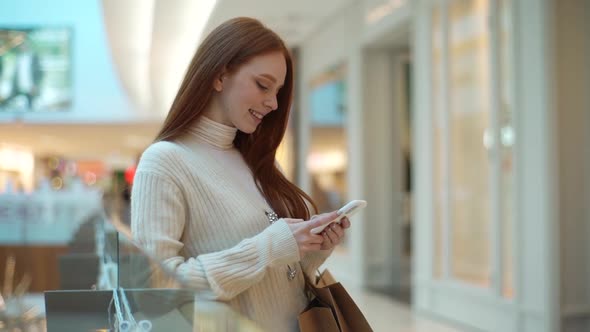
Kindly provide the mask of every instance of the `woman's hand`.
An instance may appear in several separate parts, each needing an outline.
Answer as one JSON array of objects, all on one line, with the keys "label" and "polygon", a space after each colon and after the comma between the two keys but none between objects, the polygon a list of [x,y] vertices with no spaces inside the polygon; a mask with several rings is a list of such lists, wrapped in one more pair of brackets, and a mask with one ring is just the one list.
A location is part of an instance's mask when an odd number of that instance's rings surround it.
[{"label": "woman's hand", "polygon": [[324,240],[321,246],[321,250],[330,250],[342,242],[342,240],[345,234],[345,229],[350,228],[350,223],[349,218],[345,217],[338,223],[333,223],[324,229],[320,234],[323,236]]},{"label": "woman's hand", "polygon": [[290,228],[297,243],[298,244],[300,257],[303,258],[308,253],[314,251],[324,250],[323,248],[326,237],[321,234],[312,234],[311,229],[327,224],[338,217],[337,211],[314,216],[309,220],[305,221],[301,219],[294,219],[284,218]]}]

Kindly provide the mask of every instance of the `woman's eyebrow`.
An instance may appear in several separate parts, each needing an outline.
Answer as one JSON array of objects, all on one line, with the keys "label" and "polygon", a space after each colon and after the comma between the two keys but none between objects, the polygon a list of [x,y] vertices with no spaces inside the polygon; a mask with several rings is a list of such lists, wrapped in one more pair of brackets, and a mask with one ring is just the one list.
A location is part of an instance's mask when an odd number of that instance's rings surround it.
[{"label": "woman's eyebrow", "polygon": [[[259,76],[266,78],[270,80],[274,83],[277,83],[277,79],[273,76],[270,74],[264,73],[259,75]],[[279,86],[279,88],[283,87],[281,86],[283,85]]]},{"label": "woman's eyebrow", "polygon": [[276,81],[277,81],[275,77],[270,74],[262,73],[264,74],[260,74],[260,76],[264,77],[270,80],[274,83],[276,83]]}]

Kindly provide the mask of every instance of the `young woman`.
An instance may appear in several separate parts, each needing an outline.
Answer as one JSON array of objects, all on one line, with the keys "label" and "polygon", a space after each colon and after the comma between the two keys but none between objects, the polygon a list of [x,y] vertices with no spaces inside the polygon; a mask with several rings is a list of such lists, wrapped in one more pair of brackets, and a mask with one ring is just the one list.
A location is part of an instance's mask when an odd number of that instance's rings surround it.
[{"label": "young woman", "polygon": [[274,157],[287,127],[293,88],[293,67],[290,54],[280,37],[256,20],[248,18],[235,18],[220,25],[205,39],[196,52],[156,141],[143,153],[135,175],[132,196],[132,233],[137,243],[172,269],[191,287],[226,303],[270,331],[298,331],[297,316],[308,304],[304,289],[304,273],[312,276],[342,238],[350,223],[346,218],[340,225],[334,223],[319,235],[311,234],[310,229],[331,222],[337,215],[335,211],[311,217],[310,207],[316,208],[309,196],[285,178],[278,168]]}]

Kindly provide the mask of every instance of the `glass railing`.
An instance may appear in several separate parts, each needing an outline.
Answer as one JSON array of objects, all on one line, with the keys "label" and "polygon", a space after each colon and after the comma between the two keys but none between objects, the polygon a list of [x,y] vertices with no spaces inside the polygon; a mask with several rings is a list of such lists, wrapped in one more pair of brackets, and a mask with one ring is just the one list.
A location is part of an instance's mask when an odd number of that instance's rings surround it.
[{"label": "glass railing", "polygon": [[[263,331],[256,324],[230,309],[226,304],[201,298],[196,291],[186,288],[174,272],[166,269],[160,262],[152,258],[128,237],[129,231],[125,225],[117,225],[114,242],[105,241],[104,254],[99,257],[100,264],[96,290],[78,291],[55,291],[46,293],[47,326],[49,330],[62,331],[76,326],[76,330],[150,331]],[[75,305],[84,302],[83,306]]]}]

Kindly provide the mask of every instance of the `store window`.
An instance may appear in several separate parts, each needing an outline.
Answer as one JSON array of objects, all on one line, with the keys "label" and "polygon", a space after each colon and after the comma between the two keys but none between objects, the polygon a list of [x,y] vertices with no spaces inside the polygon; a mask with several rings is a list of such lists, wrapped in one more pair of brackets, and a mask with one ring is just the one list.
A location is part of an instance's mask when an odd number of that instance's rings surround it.
[{"label": "store window", "polygon": [[490,115],[490,100],[489,35],[486,28],[488,1],[472,1],[456,0],[449,3],[449,107],[448,111],[449,121],[450,155],[450,194],[449,201],[452,218],[451,241],[451,272],[454,277],[470,283],[486,287],[490,285],[490,173],[490,165],[488,161],[487,139]]},{"label": "store window", "polygon": [[[487,289],[493,286],[494,261],[500,261],[503,274],[501,278],[503,296],[511,297],[513,292],[512,249],[513,202],[512,146],[515,137],[512,122],[512,87],[510,75],[510,49],[509,4],[506,0],[495,3],[495,7],[487,0],[451,0],[444,2],[436,2],[431,11],[431,76],[433,142],[434,252],[433,273],[435,278],[447,278]],[[502,257],[496,259],[494,248],[502,247]],[[498,74],[492,75],[493,63],[498,63]],[[492,31],[498,35],[498,42],[493,46]],[[501,236],[494,237],[494,230],[501,232]],[[490,25],[490,19],[497,20],[498,24]]]}]

